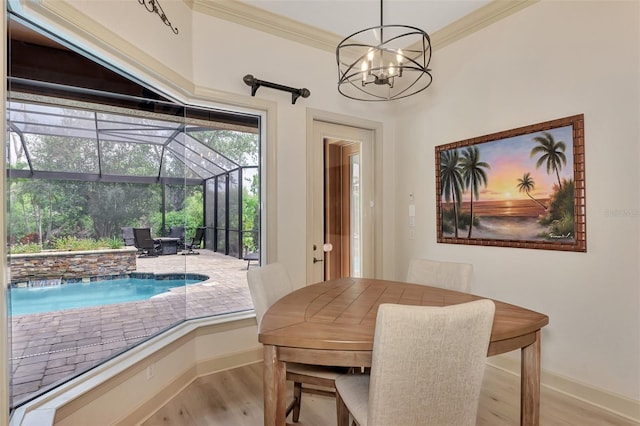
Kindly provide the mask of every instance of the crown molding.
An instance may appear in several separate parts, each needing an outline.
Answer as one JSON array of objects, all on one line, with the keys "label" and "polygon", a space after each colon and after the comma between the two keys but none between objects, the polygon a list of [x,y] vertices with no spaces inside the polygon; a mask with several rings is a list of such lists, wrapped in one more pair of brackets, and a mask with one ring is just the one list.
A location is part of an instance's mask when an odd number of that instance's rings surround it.
[{"label": "crown molding", "polygon": [[[236,0],[184,0],[193,10],[214,17],[232,22],[329,52],[335,52],[336,47],[344,37],[340,35],[298,22],[289,18],[260,9]],[[444,47],[520,10],[541,0],[495,0],[430,35],[433,50]]]},{"label": "crown molding", "polygon": [[310,26],[280,15],[269,12],[235,0],[184,0],[193,10],[214,17],[232,22],[319,49],[331,52],[335,52],[336,47],[343,37],[334,33]]},{"label": "crown molding", "polygon": [[495,0],[435,32],[431,35],[432,49],[437,50],[474,33],[506,17],[519,11],[540,1],[541,0]]}]

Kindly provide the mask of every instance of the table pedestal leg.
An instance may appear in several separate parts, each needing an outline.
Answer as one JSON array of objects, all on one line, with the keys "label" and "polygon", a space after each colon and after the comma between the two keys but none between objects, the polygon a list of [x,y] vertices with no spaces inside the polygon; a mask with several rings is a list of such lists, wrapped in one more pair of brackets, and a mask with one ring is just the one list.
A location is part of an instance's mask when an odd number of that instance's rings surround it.
[{"label": "table pedestal leg", "polygon": [[286,396],[285,392],[286,380],[286,364],[278,360],[277,351],[277,347],[270,345],[263,345],[263,352],[264,361],[263,372],[264,404],[264,426],[284,426],[286,419]]},{"label": "table pedestal leg", "polygon": [[541,333],[539,329],[535,336],[535,341],[530,345],[522,348],[521,353],[521,411],[520,424],[523,426],[539,426],[540,396],[540,376],[541,372],[540,365],[541,339]]},{"label": "table pedestal leg", "polygon": [[336,396],[337,418],[337,426],[349,426],[349,412],[338,392],[336,392]]}]

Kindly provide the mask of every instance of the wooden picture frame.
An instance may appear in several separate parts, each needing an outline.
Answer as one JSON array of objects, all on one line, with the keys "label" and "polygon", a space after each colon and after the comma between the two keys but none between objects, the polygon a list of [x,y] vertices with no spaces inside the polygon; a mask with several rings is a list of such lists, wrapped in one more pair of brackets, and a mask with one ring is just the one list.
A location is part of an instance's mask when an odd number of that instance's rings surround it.
[{"label": "wooden picture frame", "polygon": [[437,224],[437,243],[443,243],[586,252],[586,221],[584,131],[584,116],[581,114],[442,145],[435,147]]}]

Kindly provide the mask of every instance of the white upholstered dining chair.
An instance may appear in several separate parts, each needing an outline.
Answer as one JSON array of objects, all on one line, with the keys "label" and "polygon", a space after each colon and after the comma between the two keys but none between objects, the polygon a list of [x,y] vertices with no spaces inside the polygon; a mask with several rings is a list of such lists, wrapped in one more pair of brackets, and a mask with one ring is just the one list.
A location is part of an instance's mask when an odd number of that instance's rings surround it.
[{"label": "white upholstered dining chair", "polygon": [[336,378],[338,426],[347,426],[349,422],[349,413],[360,426],[416,425],[425,426],[475,426],[480,392],[495,309],[494,302],[484,299],[471,302],[443,307],[415,306],[384,304],[379,306],[374,335],[371,375],[344,375]]},{"label": "white upholstered dining chair", "polygon": [[471,289],[471,281],[473,269],[473,264],[430,260],[426,259],[414,258],[410,260],[406,281],[412,283],[421,284],[469,293]]},{"label": "white upholstered dining chair", "polygon": [[[294,363],[287,363],[286,379],[294,382],[294,399],[286,409],[287,416],[293,411],[292,420],[297,423],[300,413],[302,392],[335,397],[335,378],[349,370],[346,368],[318,366]],[[286,269],[281,263],[274,263],[258,268],[250,269],[247,273],[248,283],[255,311],[258,324],[269,307],[279,299],[292,291],[293,286]],[[312,386],[303,386],[303,384]]]}]

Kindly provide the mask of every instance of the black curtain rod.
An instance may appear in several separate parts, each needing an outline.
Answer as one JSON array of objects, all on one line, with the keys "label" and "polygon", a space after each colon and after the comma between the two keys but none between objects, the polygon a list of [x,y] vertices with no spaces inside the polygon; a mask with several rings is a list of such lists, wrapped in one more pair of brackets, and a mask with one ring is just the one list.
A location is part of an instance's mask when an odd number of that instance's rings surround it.
[{"label": "black curtain rod", "polygon": [[251,96],[255,96],[255,94],[259,87],[263,86],[283,91],[290,92],[292,95],[292,104],[295,104],[298,98],[301,97],[306,98],[310,96],[310,91],[305,88],[297,89],[295,88],[257,79],[251,74],[248,74],[243,77],[243,81],[249,86],[251,86]]}]

